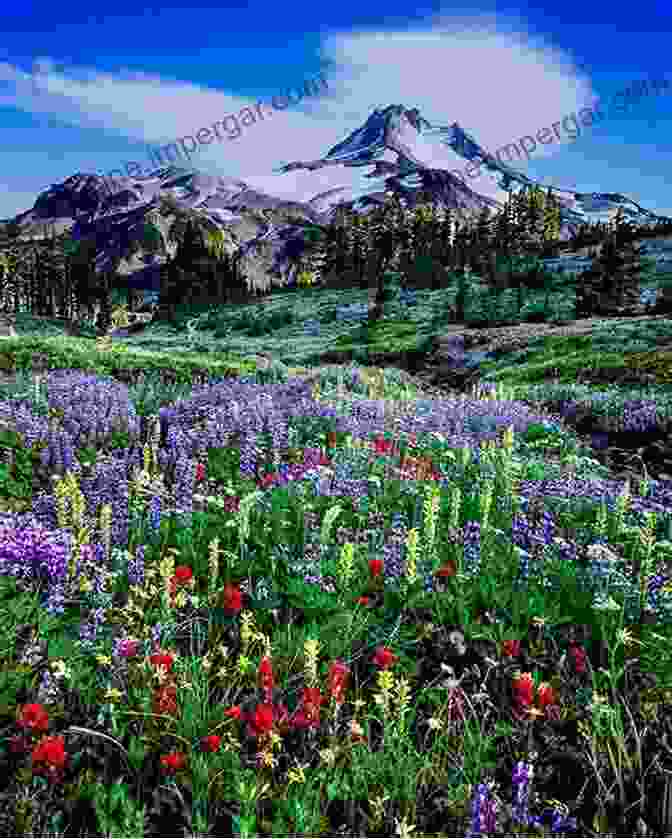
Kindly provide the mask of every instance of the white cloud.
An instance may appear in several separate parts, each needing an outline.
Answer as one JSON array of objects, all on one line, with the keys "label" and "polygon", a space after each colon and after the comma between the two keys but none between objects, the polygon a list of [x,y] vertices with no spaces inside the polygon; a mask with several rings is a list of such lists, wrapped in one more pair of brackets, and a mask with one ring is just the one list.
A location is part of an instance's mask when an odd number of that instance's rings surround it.
[{"label": "white cloud", "polygon": [[[429,21],[415,32],[387,30],[329,34],[323,42],[322,56],[329,61],[327,93],[267,116],[264,121],[244,128],[240,138],[201,146],[190,162],[205,172],[238,176],[254,187],[282,197],[307,200],[317,193],[343,184],[360,184],[366,168],[329,167],[317,172],[296,172],[280,176],[271,171],[286,162],[319,158],[361,124],[376,105],[400,104],[415,108],[435,126],[459,122],[486,150],[493,151],[527,134],[531,135],[598,99],[565,53],[518,27],[478,19],[457,21],[444,16]],[[32,113],[43,113],[80,127],[98,126],[147,145],[165,145],[257,103],[246,98],[188,83],[137,73],[120,75],[80,69],[58,72],[48,58],[42,60],[33,77],[7,64],[0,64],[0,79],[15,83],[15,93],[0,95],[0,104],[11,105]],[[486,176],[466,181],[472,189],[492,196],[494,187]],[[557,142],[547,146],[538,145],[532,159],[559,152]],[[315,76],[307,75],[296,79],[296,86]],[[121,154],[119,168],[128,160]],[[145,169],[147,159],[136,161]],[[45,135],[45,155],[50,140]],[[563,135],[563,145],[572,141]]]}]

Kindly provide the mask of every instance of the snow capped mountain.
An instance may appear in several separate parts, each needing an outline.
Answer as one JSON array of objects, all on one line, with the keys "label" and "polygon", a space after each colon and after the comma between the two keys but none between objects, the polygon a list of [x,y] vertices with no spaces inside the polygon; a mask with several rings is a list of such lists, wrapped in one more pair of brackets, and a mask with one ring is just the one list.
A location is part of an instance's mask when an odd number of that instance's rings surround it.
[{"label": "snow capped mountain", "polygon": [[[371,181],[385,181],[384,188],[376,185],[375,192],[383,192],[387,189],[403,192],[429,188],[445,194],[435,196],[446,201],[445,186],[461,187],[464,198],[475,193],[465,185],[467,176],[477,173],[490,181],[494,189],[492,206],[504,205],[508,190],[514,193],[534,185],[547,189],[545,185],[526,176],[482,148],[470,133],[455,122],[448,126],[433,126],[421,116],[417,108],[408,110],[402,105],[390,105],[383,109],[376,109],[362,125],[320,159],[307,162],[293,162],[281,168],[281,173],[302,169],[317,170],[325,166],[341,164],[346,167],[374,166],[360,186],[353,186],[350,200],[356,210],[375,193]],[[605,220],[621,206],[626,219],[639,222],[654,221],[658,215],[646,210],[631,199],[618,193],[580,193],[558,187],[551,187],[551,191],[562,205],[561,218],[566,234],[573,232],[577,224]],[[444,171],[449,178],[427,174],[437,171]],[[454,204],[449,201],[445,205],[455,209],[461,205],[458,199]],[[332,197],[342,201],[343,191]],[[470,174],[464,172],[470,163]]]},{"label": "snow capped mountain", "polygon": [[[447,126],[433,125],[416,109],[397,104],[375,109],[362,125],[316,160],[290,162],[276,169],[271,177],[278,193],[268,186],[270,178],[238,178],[205,174],[191,167],[170,166],[158,168],[143,178],[120,177],[110,181],[97,175],[78,173],[40,193],[32,209],[14,217],[28,235],[36,235],[45,223],[57,223],[58,231],[70,228],[73,239],[94,236],[99,249],[96,271],[117,266],[135,288],[158,288],[158,268],[175,249],[168,232],[178,212],[199,216],[215,230],[226,231],[228,251],[240,255],[240,265],[256,288],[268,288],[275,276],[282,284],[292,259],[301,253],[303,245],[302,227],[294,219],[327,225],[341,206],[362,213],[384,201],[386,192],[394,192],[410,209],[426,194],[439,206],[473,218],[486,206],[495,212],[503,206],[508,194],[536,185],[548,189],[482,148],[474,137],[456,122]],[[605,220],[620,206],[627,221],[653,222],[659,217],[620,193],[582,193],[557,187],[550,188],[561,206],[561,239],[568,239],[581,222]],[[151,219],[164,238],[158,251],[147,254],[138,246],[145,222]],[[324,187],[318,172],[328,166],[342,174],[342,185]],[[466,183],[476,172],[480,178],[478,193]]]}]

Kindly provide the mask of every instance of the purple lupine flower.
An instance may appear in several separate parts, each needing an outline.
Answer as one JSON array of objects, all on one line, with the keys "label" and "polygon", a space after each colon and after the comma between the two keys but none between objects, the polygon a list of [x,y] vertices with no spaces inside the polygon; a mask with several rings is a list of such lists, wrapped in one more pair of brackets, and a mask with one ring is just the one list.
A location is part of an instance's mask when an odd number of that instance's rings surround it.
[{"label": "purple lupine flower", "polygon": [[514,821],[518,824],[526,826],[530,824],[529,803],[529,786],[532,774],[532,769],[531,765],[519,760],[514,767],[512,774],[512,781],[514,788],[514,797],[512,813]]},{"label": "purple lupine flower", "polygon": [[309,468],[316,467],[319,463],[321,455],[321,449],[314,447],[306,447],[303,452],[303,463],[304,467]]},{"label": "purple lupine flower", "polygon": [[161,638],[163,630],[163,626],[159,623],[153,626],[151,630],[151,637],[152,645],[153,649],[158,649],[160,646]]},{"label": "purple lupine flower", "polygon": [[94,550],[95,554],[96,562],[99,567],[102,567],[105,561],[105,548],[101,542],[96,542],[94,546]]},{"label": "purple lupine flower", "polygon": [[289,434],[286,420],[282,417],[276,415],[273,418],[271,424],[271,435],[274,452],[279,453],[288,448],[288,438]]},{"label": "purple lupine flower", "polygon": [[82,647],[88,651],[91,651],[95,645],[97,634],[97,627],[95,623],[87,622],[85,621],[80,624],[79,640]]},{"label": "purple lupine flower", "polygon": [[111,606],[112,596],[107,589],[107,576],[105,568],[101,567],[94,575],[92,592],[97,603],[101,603],[107,607]]},{"label": "purple lupine flower", "polygon": [[114,643],[113,648],[113,657],[126,659],[138,655],[139,649],[138,641],[131,638],[117,638]]},{"label": "purple lupine flower", "polygon": [[478,574],[480,569],[480,523],[476,521],[469,521],[465,523],[463,530],[464,534],[464,573],[469,576],[474,576]]},{"label": "purple lupine flower", "polygon": [[134,559],[130,559],[128,565],[128,579],[130,585],[135,585],[142,586],[144,582],[144,553],[145,549],[143,545],[137,546]]},{"label": "purple lupine flower", "polygon": [[49,670],[44,670],[38,690],[38,694],[37,698],[38,702],[45,704],[52,704],[59,700],[60,692],[60,687],[57,680]]},{"label": "purple lupine flower", "polygon": [[557,810],[553,810],[552,820],[552,824],[551,828],[553,833],[562,833],[577,830],[577,819],[574,817],[566,816]]},{"label": "purple lupine flower", "polygon": [[160,530],[161,517],[162,509],[161,511],[162,503],[160,495],[154,495],[151,500],[150,504],[149,515],[150,528],[155,533]]},{"label": "purple lupine flower", "polygon": [[64,438],[62,442],[62,458],[64,469],[67,471],[71,471],[75,460],[74,453],[74,449],[71,441],[66,438]]},{"label": "purple lupine flower", "polygon": [[401,578],[405,572],[405,562],[403,557],[404,549],[404,540],[399,536],[393,536],[383,545],[383,558],[385,573],[385,584],[389,581],[393,588],[396,588]]},{"label": "purple lupine flower", "polygon": [[49,590],[47,595],[45,604],[46,610],[49,615],[64,614],[64,590],[62,585],[53,585]]},{"label": "purple lupine flower", "polygon": [[35,496],[33,496],[31,509],[34,516],[50,530],[55,530],[57,526],[57,520],[55,499],[53,495],[48,495],[44,492],[40,492]]},{"label": "purple lupine flower", "polygon": [[496,801],[492,798],[490,785],[483,783],[477,785],[476,789],[473,796],[471,810],[471,829],[467,832],[467,836],[472,837],[480,837],[484,831],[487,834],[494,833],[496,826],[496,815],[497,805]]},{"label": "purple lupine flower", "polygon": [[175,470],[175,501],[177,508],[186,513],[191,513],[193,510],[193,496],[196,473],[196,460],[190,459],[183,455],[178,458]]},{"label": "purple lupine flower", "polygon": [[80,640],[87,646],[93,644],[96,639],[98,631],[105,619],[105,610],[101,608],[96,608],[91,614],[92,621],[80,623]]}]

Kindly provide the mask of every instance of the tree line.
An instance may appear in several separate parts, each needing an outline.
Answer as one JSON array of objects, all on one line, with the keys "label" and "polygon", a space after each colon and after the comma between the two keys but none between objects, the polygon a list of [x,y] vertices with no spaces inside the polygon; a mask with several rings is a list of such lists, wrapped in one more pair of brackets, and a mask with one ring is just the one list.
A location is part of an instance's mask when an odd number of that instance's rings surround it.
[{"label": "tree line", "polygon": [[[174,200],[163,196],[158,207],[130,224],[121,251],[109,263],[107,271],[95,270],[105,236],[95,221],[88,227],[76,224],[73,231],[28,242],[21,240],[19,225],[8,223],[0,236],[0,310],[15,313],[23,309],[35,315],[74,321],[98,311],[98,327],[107,328],[111,319],[111,292],[125,289],[135,309],[142,291],[137,282],[119,272],[121,260],[142,250],[146,263],[161,255],[165,260],[155,268],[160,291],[156,318],[170,318],[179,304],[241,304],[276,287],[283,288],[301,275],[317,286],[370,289],[372,293],[371,318],[380,317],[385,297],[384,276],[394,269],[410,287],[443,288],[450,272],[460,280],[455,313],[456,320],[464,320],[464,278],[476,277],[496,293],[515,287],[521,300],[524,288],[547,287],[550,277],[538,260],[581,248],[603,246],[592,267],[577,278],[577,317],[631,311],[639,299],[639,282],[643,269],[637,239],[672,232],[670,219],[639,226],[625,221],[621,209],[610,223],[581,224],[569,242],[560,242],[560,208],[551,191],[537,186],[509,195],[503,208],[493,213],[488,206],[478,212],[438,207],[429,192],[421,193],[411,208],[397,193],[387,192],[383,203],[363,213],[340,207],[329,225],[319,225],[298,217],[288,218],[300,225],[303,237],[292,258],[287,276],[269,279],[260,286],[242,270],[236,235],[216,228],[204,214],[180,208]],[[262,222],[270,217],[267,210],[256,214]]]},{"label": "tree line", "polygon": [[636,239],[672,232],[672,219],[637,226],[625,220],[621,207],[609,223],[581,224],[569,242],[560,242],[560,206],[550,191],[537,186],[508,196],[505,206],[494,214],[487,206],[477,214],[438,208],[429,195],[421,195],[413,208],[406,207],[398,195],[389,192],[384,203],[362,214],[342,208],[329,226],[306,225],[314,244],[302,255],[296,271],[308,273],[315,283],[333,287],[367,287],[372,290],[371,318],[380,318],[385,297],[385,270],[396,269],[409,287],[444,288],[447,272],[459,281],[454,320],[463,321],[465,280],[475,277],[497,294],[513,287],[517,291],[520,310],[524,289],[553,289],[554,275],[543,267],[539,260],[558,256],[561,251],[575,252],[584,245],[603,245],[600,255],[593,249],[593,266],[577,277],[577,316],[635,313],[639,300],[639,283],[646,268]]}]

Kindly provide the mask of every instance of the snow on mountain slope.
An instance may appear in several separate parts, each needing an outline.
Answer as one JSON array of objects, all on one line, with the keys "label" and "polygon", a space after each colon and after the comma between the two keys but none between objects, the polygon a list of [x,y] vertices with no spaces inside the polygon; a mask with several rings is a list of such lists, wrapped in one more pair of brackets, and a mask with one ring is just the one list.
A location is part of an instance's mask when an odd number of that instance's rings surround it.
[{"label": "snow on mountain slope", "polygon": [[[387,187],[418,185],[422,179],[422,172],[430,169],[446,171],[464,183],[477,181],[469,191],[504,204],[508,188],[514,193],[535,183],[546,190],[546,185],[532,179],[503,162],[496,156],[484,150],[472,136],[456,122],[448,126],[433,126],[414,109],[406,110],[403,105],[390,105],[383,109],[376,109],[363,124],[321,158],[313,161],[288,163],[279,170],[283,173],[303,169],[314,171],[326,166],[362,167],[373,164],[374,169],[350,184],[352,200],[357,202],[374,191],[372,181],[391,179]],[[635,221],[655,220],[657,215],[646,210],[631,199],[619,193],[580,193],[560,187],[550,187],[563,207],[561,220],[570,226],[569,232],[580,222],[604,220],[621,207],[626,218]],[[335,199],[342,201],[347,187],[342,192],[333,194]],[[469,163],[474,164],[467,175],[465,170]],[[385,191],[376,184],[375,191]]]},{"label": "snow on mountain slope", "polygon": [[[281,285],[303,247],[302,227],[293,218],[327,225],[340,206],[363,212],[384,201],[385,192],[393,192],[412,208],[423,192],[440,206],[473,216],[486,206],[495,211],[503,206],[508,194],[538,183],[498,158],[481,147],[475,138],[456,122],[445,126],[432,124],[416,109],[397,104],[375,109],[362,124],[318,159],[285,163],[269,175],[246,175],[244,179],[206,174],[192,168],[173,166],[159,168],[141,179],[126,177],[108,181],[97,175],[78,173],[40,193],[32,209],[14,217],[29,234],[38,235],[45,222],[70,223],[73,240],[94,236],[99,252],[95,270],[106,270],[115,265],[136,288],[157,288],[160,266],[173,250],[168,234],[177,209],[207,220],[212,228],[228,232],[227,249],[239,255],[241,266],[255,288],[267,288],[275,276]],[[626,218],[639,222],[655,221],[657,217],[620,193],[583,193],[552,186],[552,192],[561,205],[561,239],[567,240],[581,222],[604,220],[620,206]],[[160,247],[148,253],[138,246],[144,224],[151,218],[163,237]]]}]

